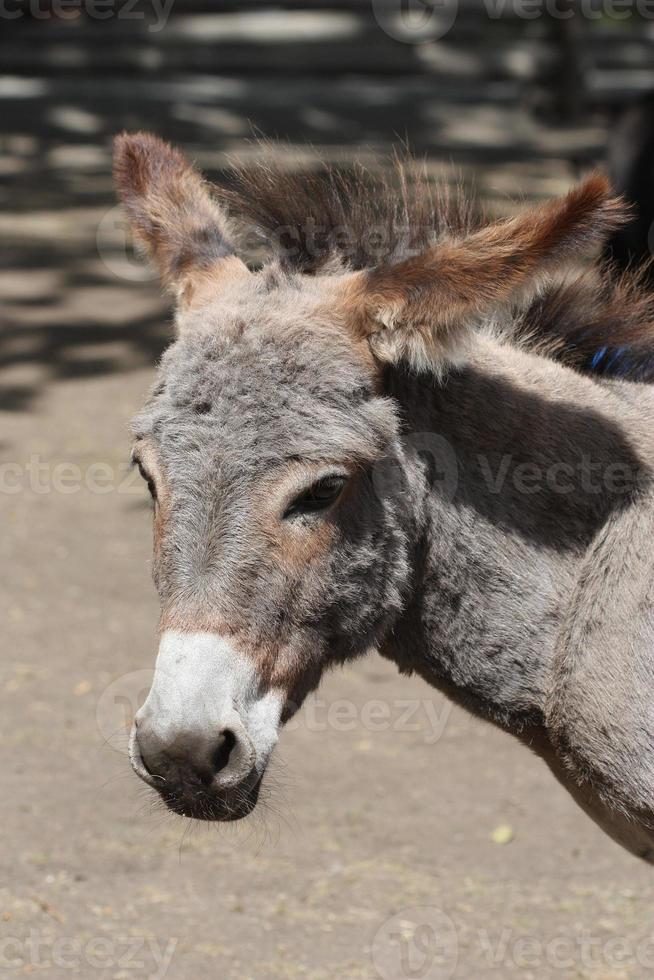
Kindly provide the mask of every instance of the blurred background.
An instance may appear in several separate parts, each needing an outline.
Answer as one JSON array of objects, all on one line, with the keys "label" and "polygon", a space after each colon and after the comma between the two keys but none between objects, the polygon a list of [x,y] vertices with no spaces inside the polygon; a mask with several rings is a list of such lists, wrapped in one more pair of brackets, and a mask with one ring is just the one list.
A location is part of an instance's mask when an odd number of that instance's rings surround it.
[{"label": "blurred background", "polygon": [[[192,826],[154,808],[129,771],[125,733],[148,684],[156,647],[157,606],[149,578],[150,519],[145,490],[129,471],[129,421],[152,381],[155,362],[171,337],[169,309],[151,272],[134,253],[112,194],[110,140],[121,129],[150,129],[179,144],[218,182],[233,158],[256,158],[255,133],[283,139],[277,151],[287,167],[313,168],[315,154],[343,166],[376,160],[404,141],[437,179],[464,180],[495,214],[566,190],[581,172],[604,161],[634,197],[650,194],[654,138],[649,94],[654,88],[654,3],[616,0],[289,0],[277,3],[176,0],[2,0],[0,6],[0,620],[3,625],[0,731],[0,975],[205,978],[224,980],[371,978],[593,977],[608,980],[649,977],[654,969],[652,874],[597,831],[525,748],[452,707],[434,691],[374,657],[332,675],[280,744],[265,811],[237,828]],[[372,720],[371,703],[386,705],[385,721]],[[634,251],[648,249],[648,222]]]}]

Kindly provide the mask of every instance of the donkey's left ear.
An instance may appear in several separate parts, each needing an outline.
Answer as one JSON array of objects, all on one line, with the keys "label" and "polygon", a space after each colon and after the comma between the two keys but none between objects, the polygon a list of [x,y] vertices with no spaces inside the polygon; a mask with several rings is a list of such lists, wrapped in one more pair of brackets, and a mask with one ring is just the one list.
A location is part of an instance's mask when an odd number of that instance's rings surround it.
[{"label": "donkey's left ear", "polygon": [[440,244],[419,255],[394,264],[354,274],[346,285],[346,316],[359,334],[367,338],[376,357],[383,361],[409,360],[415,367],[438,371],[459,358],[468,332],[466,328],[480,318],[498,312],[503,306],[529,300],[541,288],[545,276],[558,266],[596,248],[609,233],[625,221],[628,210],[621,200],[612,197],[608,180],[596,172],[566,195],[513,218],[496,222],[464,238]]},{"label": "donkey's left ear", "polygon": [[133,232],[145,247],[156,266],[165,285],[179,296],[190,297],[194,277],[201,279],[207,273],[219,275],[225,269],[247,275],[247,266],[234,257],[227,218],[212,199],[206,182],[179,151],[157,137],[146,133],[123,133],[114,140],[114,174],[119,196],[126,210]]}]

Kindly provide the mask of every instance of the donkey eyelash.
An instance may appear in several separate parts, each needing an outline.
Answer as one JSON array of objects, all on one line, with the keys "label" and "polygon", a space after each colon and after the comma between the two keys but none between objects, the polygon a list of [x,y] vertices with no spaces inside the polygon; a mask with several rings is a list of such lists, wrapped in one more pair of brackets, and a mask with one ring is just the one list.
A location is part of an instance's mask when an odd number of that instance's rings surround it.
[{"label": "donkey eyelash", "polygon": [[133,454],[131,458],[130,468],[137,468],[142,478],[145,482],[147,486],[153,501],[156,502],[157,498],[156,486],[153,478],[145,468],[139,456]]}]

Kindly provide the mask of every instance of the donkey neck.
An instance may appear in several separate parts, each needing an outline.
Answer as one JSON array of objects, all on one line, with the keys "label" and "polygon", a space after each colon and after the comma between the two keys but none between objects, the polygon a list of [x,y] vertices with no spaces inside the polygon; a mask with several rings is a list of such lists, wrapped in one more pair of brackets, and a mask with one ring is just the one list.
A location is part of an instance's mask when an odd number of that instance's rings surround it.
[{"label": "donkey neck", "polygon": [[626,506],[644,469],[635,447],[640,433],[634,433],[628,386],[599,384],[546,359],[479,337],[465,367],[453,372],[444,384],[394,369],[388,377],[388,389],[399,405],[404,419],[407,462],[422,474],[411,484],[422,483],[415,499],[421,529],[415,541],[413,590],[405,611],[383,652],[406,670],[414,670],[473,710],[511,727],[539,722],[551,672],[554,645],[581,558],[595,534],[615,509]]}]

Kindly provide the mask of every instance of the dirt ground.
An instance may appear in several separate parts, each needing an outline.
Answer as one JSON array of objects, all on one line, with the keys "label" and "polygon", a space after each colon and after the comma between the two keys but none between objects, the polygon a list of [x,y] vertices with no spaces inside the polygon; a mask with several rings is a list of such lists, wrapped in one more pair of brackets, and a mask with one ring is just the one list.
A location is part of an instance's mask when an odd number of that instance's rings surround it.
[{"label": "dirt ground", "polygon": [[[96,229],[105,209],[83,208],[19,216],[23,267],[0,275],[5,317],[0,428],[1,587],[0,734],[0,977],[36,975],[189,980],[477,978],[646,978],[654,972],[653,872],[610,842],[575,806],[538,760],[505,735],[466,716],[417,679],[401,678],[392,665],[374,656],[328,678],[291,729],[284,732],[267,783],[265,806],[244,824],[229,828],[191,824],[160,810],[129,770],[125,734],[154,664],[157,609],[149,575],[150,517],[145,490],[126,470],[130,446],[127,424],[153,378],[155,360],[168,335],[167,316],[155,283],[144,280],[112,245],[119,231],[109,228],[109,245],[96,248]],[[0,230],[16,239],[18,217],[8,213]]]}]

